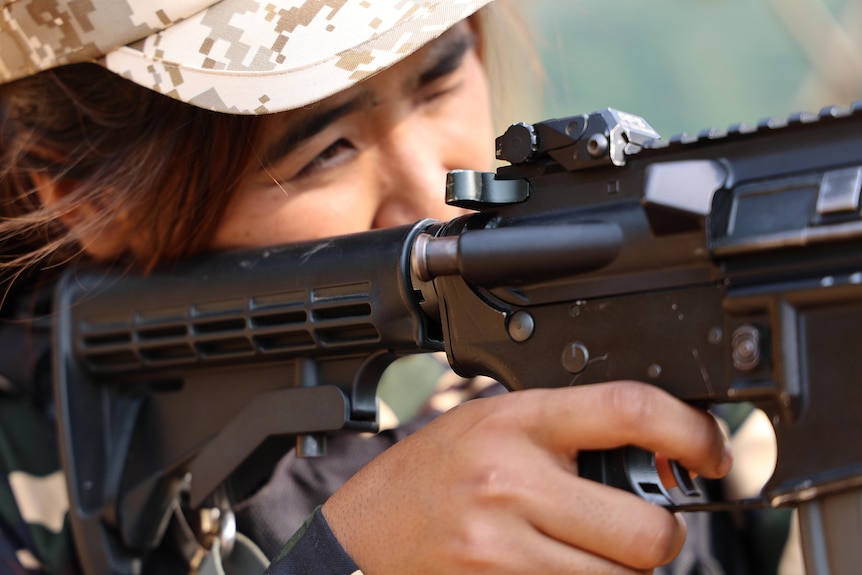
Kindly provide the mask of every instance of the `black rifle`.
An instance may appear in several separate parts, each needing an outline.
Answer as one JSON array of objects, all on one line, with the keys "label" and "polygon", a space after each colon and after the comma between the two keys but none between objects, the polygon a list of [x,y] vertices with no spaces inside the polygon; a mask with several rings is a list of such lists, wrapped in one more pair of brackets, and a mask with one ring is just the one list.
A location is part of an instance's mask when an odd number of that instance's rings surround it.
[{"label": "black rifle", "polygon": [[[834,109],[663,141],[641,118],[612,110],[510,128],[497,142],[498,156],[511,163],[492,174],[459,171],[449,175],[447,202],[476,211],[448,222],[423,221],[413,225],[300,244],[208,256],[143,278],[74,269],[59,285],[56,306],[56,385],[63,466],[68,480],[74,536],[86,573],[135,573],[141,557],[158,545],[175,510],[213,506],[225,479],[264,459],[273,438],[295,438],[303,454],[322,454],[327,433],[376,429],[376,385],[383,370],[398,356],[444,350],[454,370],[463,376],[489,375],[514,390],[535,386],[567,386],[619,379],[642,379],[698,405],[751,401],[771,417],[778,443],[778,463],[760,503],[800,508],[808,572],[820,575],[853,573],[862,563],[860,485],[862,481],[862,427],[856,418],[862,402],[862,285],[862,104]],[[683,488],[669,491],[658,480],[649,454],[628,449],[581,457],[584,473],[666,505],[690,510],[734,506],[746,502],[703,503],[676,467]]]}]

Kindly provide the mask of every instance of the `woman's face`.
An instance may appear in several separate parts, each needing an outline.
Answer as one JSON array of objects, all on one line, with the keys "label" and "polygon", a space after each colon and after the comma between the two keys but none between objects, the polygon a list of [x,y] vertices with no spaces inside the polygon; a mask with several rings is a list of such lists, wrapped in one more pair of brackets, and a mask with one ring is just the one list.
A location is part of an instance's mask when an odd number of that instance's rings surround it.
[{"label": "woman's face", "polygon": [[395,66],[345,91],[310,107],[273,116],[262,143],[255,147],[258,163],[230,203],[213,239],[213,249],[252,247],[314,239],[378,228],[412,223],[421,218],[451,219],[459,211],[444,204],[445,174],[452,169],[489,170],[493,158],[494,144],[486,78],[474,45],[474,36],[469,24],[461,23],[436,40]]}]

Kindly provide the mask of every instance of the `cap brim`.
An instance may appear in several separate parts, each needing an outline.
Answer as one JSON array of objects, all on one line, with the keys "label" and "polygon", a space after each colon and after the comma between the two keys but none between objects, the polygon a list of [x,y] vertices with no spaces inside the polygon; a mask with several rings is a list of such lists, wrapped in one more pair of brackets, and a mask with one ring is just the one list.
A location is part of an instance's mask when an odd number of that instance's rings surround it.
[{"label": "cap brim", "polygon": [[265,114],[298,108],[335,94],[403,59],[492,0],[370,0],[327,3],[317,0],[294,1],[278,0],[256,3],[239,0],[223,0],[190,18],[135,43],[107,52],[102,62],[108,69],[138,84],[184,102],[215,111],[236,114]]}]

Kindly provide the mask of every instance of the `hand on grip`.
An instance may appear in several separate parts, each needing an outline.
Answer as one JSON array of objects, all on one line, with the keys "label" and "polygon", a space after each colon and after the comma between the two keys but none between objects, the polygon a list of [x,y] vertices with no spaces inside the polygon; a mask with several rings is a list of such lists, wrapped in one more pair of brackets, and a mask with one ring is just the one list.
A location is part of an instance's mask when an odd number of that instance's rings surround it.
[{"label": "hand on grip", "polygon": [[670,561],[679,552],[685,537],[685,524],[671,513],[632,494],[579,476],[576,461],[581,450],[607,450],[633,444],[668,456],[705,477],[719,477],[729,470],[731,461],[722,432],[712,417],[675,399],[656,388],[630,381],[560,389],[532,389],[467,403],[451,411],[373,461],[331,498],[322,509],[336,536],[367,575],[406,573],[624,573],[643,572]]}]

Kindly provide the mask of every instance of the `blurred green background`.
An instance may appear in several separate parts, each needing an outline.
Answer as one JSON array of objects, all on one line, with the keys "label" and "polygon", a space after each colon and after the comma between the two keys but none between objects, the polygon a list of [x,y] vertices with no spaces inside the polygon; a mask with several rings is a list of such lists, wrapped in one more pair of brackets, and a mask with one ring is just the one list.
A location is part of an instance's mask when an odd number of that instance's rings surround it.
[{"label": "blurred green background", "polygon": [[724,128],[741,121],[754,122],[768,116],[783,116],[796,111],[816,111],[829,104],[847,105],[862,97],[862,0],[533,0],[524,7],[548,77],[543,114],[547,118],[589,112],[606,107],[618,108],[644,117],[665,138],[681,132],[695,133],[707,127]]}]

